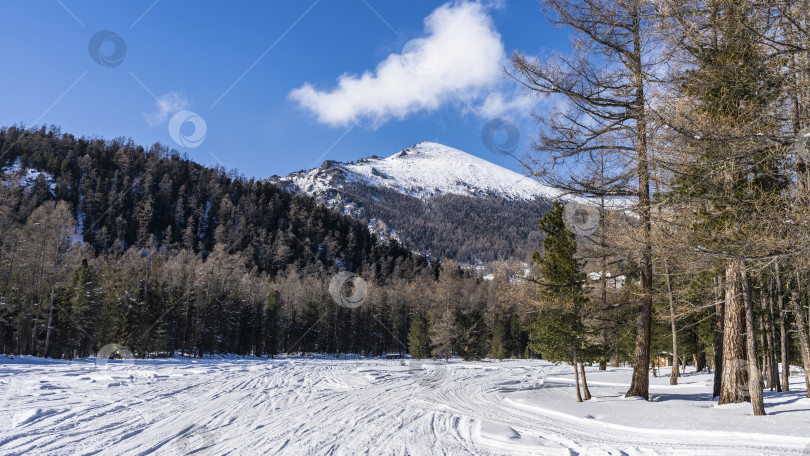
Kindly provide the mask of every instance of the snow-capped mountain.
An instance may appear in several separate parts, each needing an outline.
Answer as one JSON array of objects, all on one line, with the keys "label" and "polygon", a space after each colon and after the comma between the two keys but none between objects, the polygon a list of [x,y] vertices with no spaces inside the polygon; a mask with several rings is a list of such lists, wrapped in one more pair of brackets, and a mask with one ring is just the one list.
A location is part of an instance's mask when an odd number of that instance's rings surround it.
[{"label": "snow-capped mountain", "polygon": [[423,198],[444,194],[480,197],[485,196],[496,196],[509,199],[532,200],[538,198],[551,199],[559,196],[559,191],[548,187],[530,178],[454,148],[431,142],[421,142],[385,158],[375,156],[348,163],[326,161],[320,168],[295,172],[284,178],[277,179],[279,183],[286,184],[312,196],[321,196],[326,192],[350,181],[359,182],[376,187],[386,187],[407,195]]},{"label": "snow-capped mountain", "polygon": [[412,249],[436,257],[449,257],[465,262],[485,262],[500,259],[524,259],[539,246],[539,235],[536,230],[537,220],[549,206],[549,201],[560,193],[525,176],[459,150],[436,143],[421,142],[385,158],[374,156],[347,163],[326,160],[320,168],[295,172],[285,177],[272,176],[270,180],[293,191],[302,192],[333,208],[366,221],[373,232],[396,239]]}]

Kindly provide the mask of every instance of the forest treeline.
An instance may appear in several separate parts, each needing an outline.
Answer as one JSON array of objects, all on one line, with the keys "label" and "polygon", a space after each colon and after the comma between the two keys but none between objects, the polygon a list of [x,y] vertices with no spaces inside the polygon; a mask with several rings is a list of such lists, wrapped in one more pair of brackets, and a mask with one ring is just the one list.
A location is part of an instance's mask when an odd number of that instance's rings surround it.
[{"label": "forest treeline", "polygon": [[[32,129],[0,128],[3,173],[0,201],[0,352],[61,358],[88,357],[109,343],[127,347],[137,356],[200,355],[214,353],[269,356],[283,352],[362,353],[406,352],[412,322],[433,322],[423,327],[430,346],[426,356],[460,354],[470,359],[488,355],[493,328],[498,334],[500,356],[525,356],[528,315],[511,294],[507,273],[488,281],[452,262],[436,263],[371,234],[364,223],[324,207],[308,197],[290,193],[267,182],[249,180],[220,169],[201,166],[157,144],[146,150],[127,140],[78,139],[54,127]],[[363,277],[369,289],[362,306],[354,310],[334,303],[327,286],[339,270],[353,271]]]}]

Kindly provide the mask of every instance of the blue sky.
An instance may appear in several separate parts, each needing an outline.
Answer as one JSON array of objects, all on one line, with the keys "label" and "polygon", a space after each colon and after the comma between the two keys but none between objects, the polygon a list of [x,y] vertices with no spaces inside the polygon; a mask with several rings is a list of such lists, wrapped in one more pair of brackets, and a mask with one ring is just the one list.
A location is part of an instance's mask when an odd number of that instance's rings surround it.
[{"label": "blue sky", "polygon": [[[514,49],[538,56],[569,49],[567,32],[549,26],[537,1],[488,1],[484,3],[368,0],[235,1],[163,0],[112,2],[77,0],[6,1],[0,19],[0,37],[4,59],[0,80],[0,125],[58,125],[67,133],[108,138],[126,136],[145,146],[158,141],[187,154],[200,163],[238,170],[247,176],[260,178],[320,165],[323,160],[353,160],[370,155],[388,155],[422,140],[444,143],[518,171],[515,159],[489,151],[482,140],[482,131],[489,120],[503,118],[513,123],[521,136],[514,153],[523,154],[536,127],[528,112],[533,106],[542,111],[544,101],[528,97],[498,71]],[[496,142],[505,141],[506,130],[496,130]]]}]

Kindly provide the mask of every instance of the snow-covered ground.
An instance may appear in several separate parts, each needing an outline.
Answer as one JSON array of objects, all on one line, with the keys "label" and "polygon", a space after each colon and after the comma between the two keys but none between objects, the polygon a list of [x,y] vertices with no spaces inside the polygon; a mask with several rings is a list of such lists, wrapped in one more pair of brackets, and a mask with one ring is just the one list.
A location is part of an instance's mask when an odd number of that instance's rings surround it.
[{"label": "snow-covered ground", "polygon": [[792,377],[791,393],[766,393],[766,417],[752,417],[750,403],[719,407],[710,400],[711,375],[690,373],[681,379],[682,386],[670,387],[667,377],[651,379],[651,402],[623,398],[631,373],[630,369],[588,370],[592,401],[575,403],[570,368],[537,361],[421,363],[412,359],[402,366],[399,360],[310,358],[244,359],[161,359],[96,365],[95,360],[67,361],[0,357],[0,455],[172,454],[218,455],[325,454],[344,455],[512,454],[559,455],[810,454],[810,399],[806,399],[802,377]]}]

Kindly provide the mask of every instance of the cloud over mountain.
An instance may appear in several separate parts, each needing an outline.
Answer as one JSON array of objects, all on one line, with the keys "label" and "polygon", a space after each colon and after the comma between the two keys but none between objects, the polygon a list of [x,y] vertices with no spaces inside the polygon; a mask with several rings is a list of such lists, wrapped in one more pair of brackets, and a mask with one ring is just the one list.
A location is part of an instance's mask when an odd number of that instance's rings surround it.
[{"label": "cloud over mountain", "polygon": [[290,97],[315,115],[319,122],[333,126],[347,126],[361,119],[367,119],[378,126],[394,118],[402,118],[421,110],[435,110],[445,103],[491,89],[501,78],[501,68],[505,57],[504,46],[484,6],[476,2],[447,3],[432,12],[425,20],[425,38],[408,41],[400,54],[391,54],[378,64],[374,71],[368,71],[360,75],[344,74],[339,77],[337,87],[321,91],[308,82],[291,92]]}]

